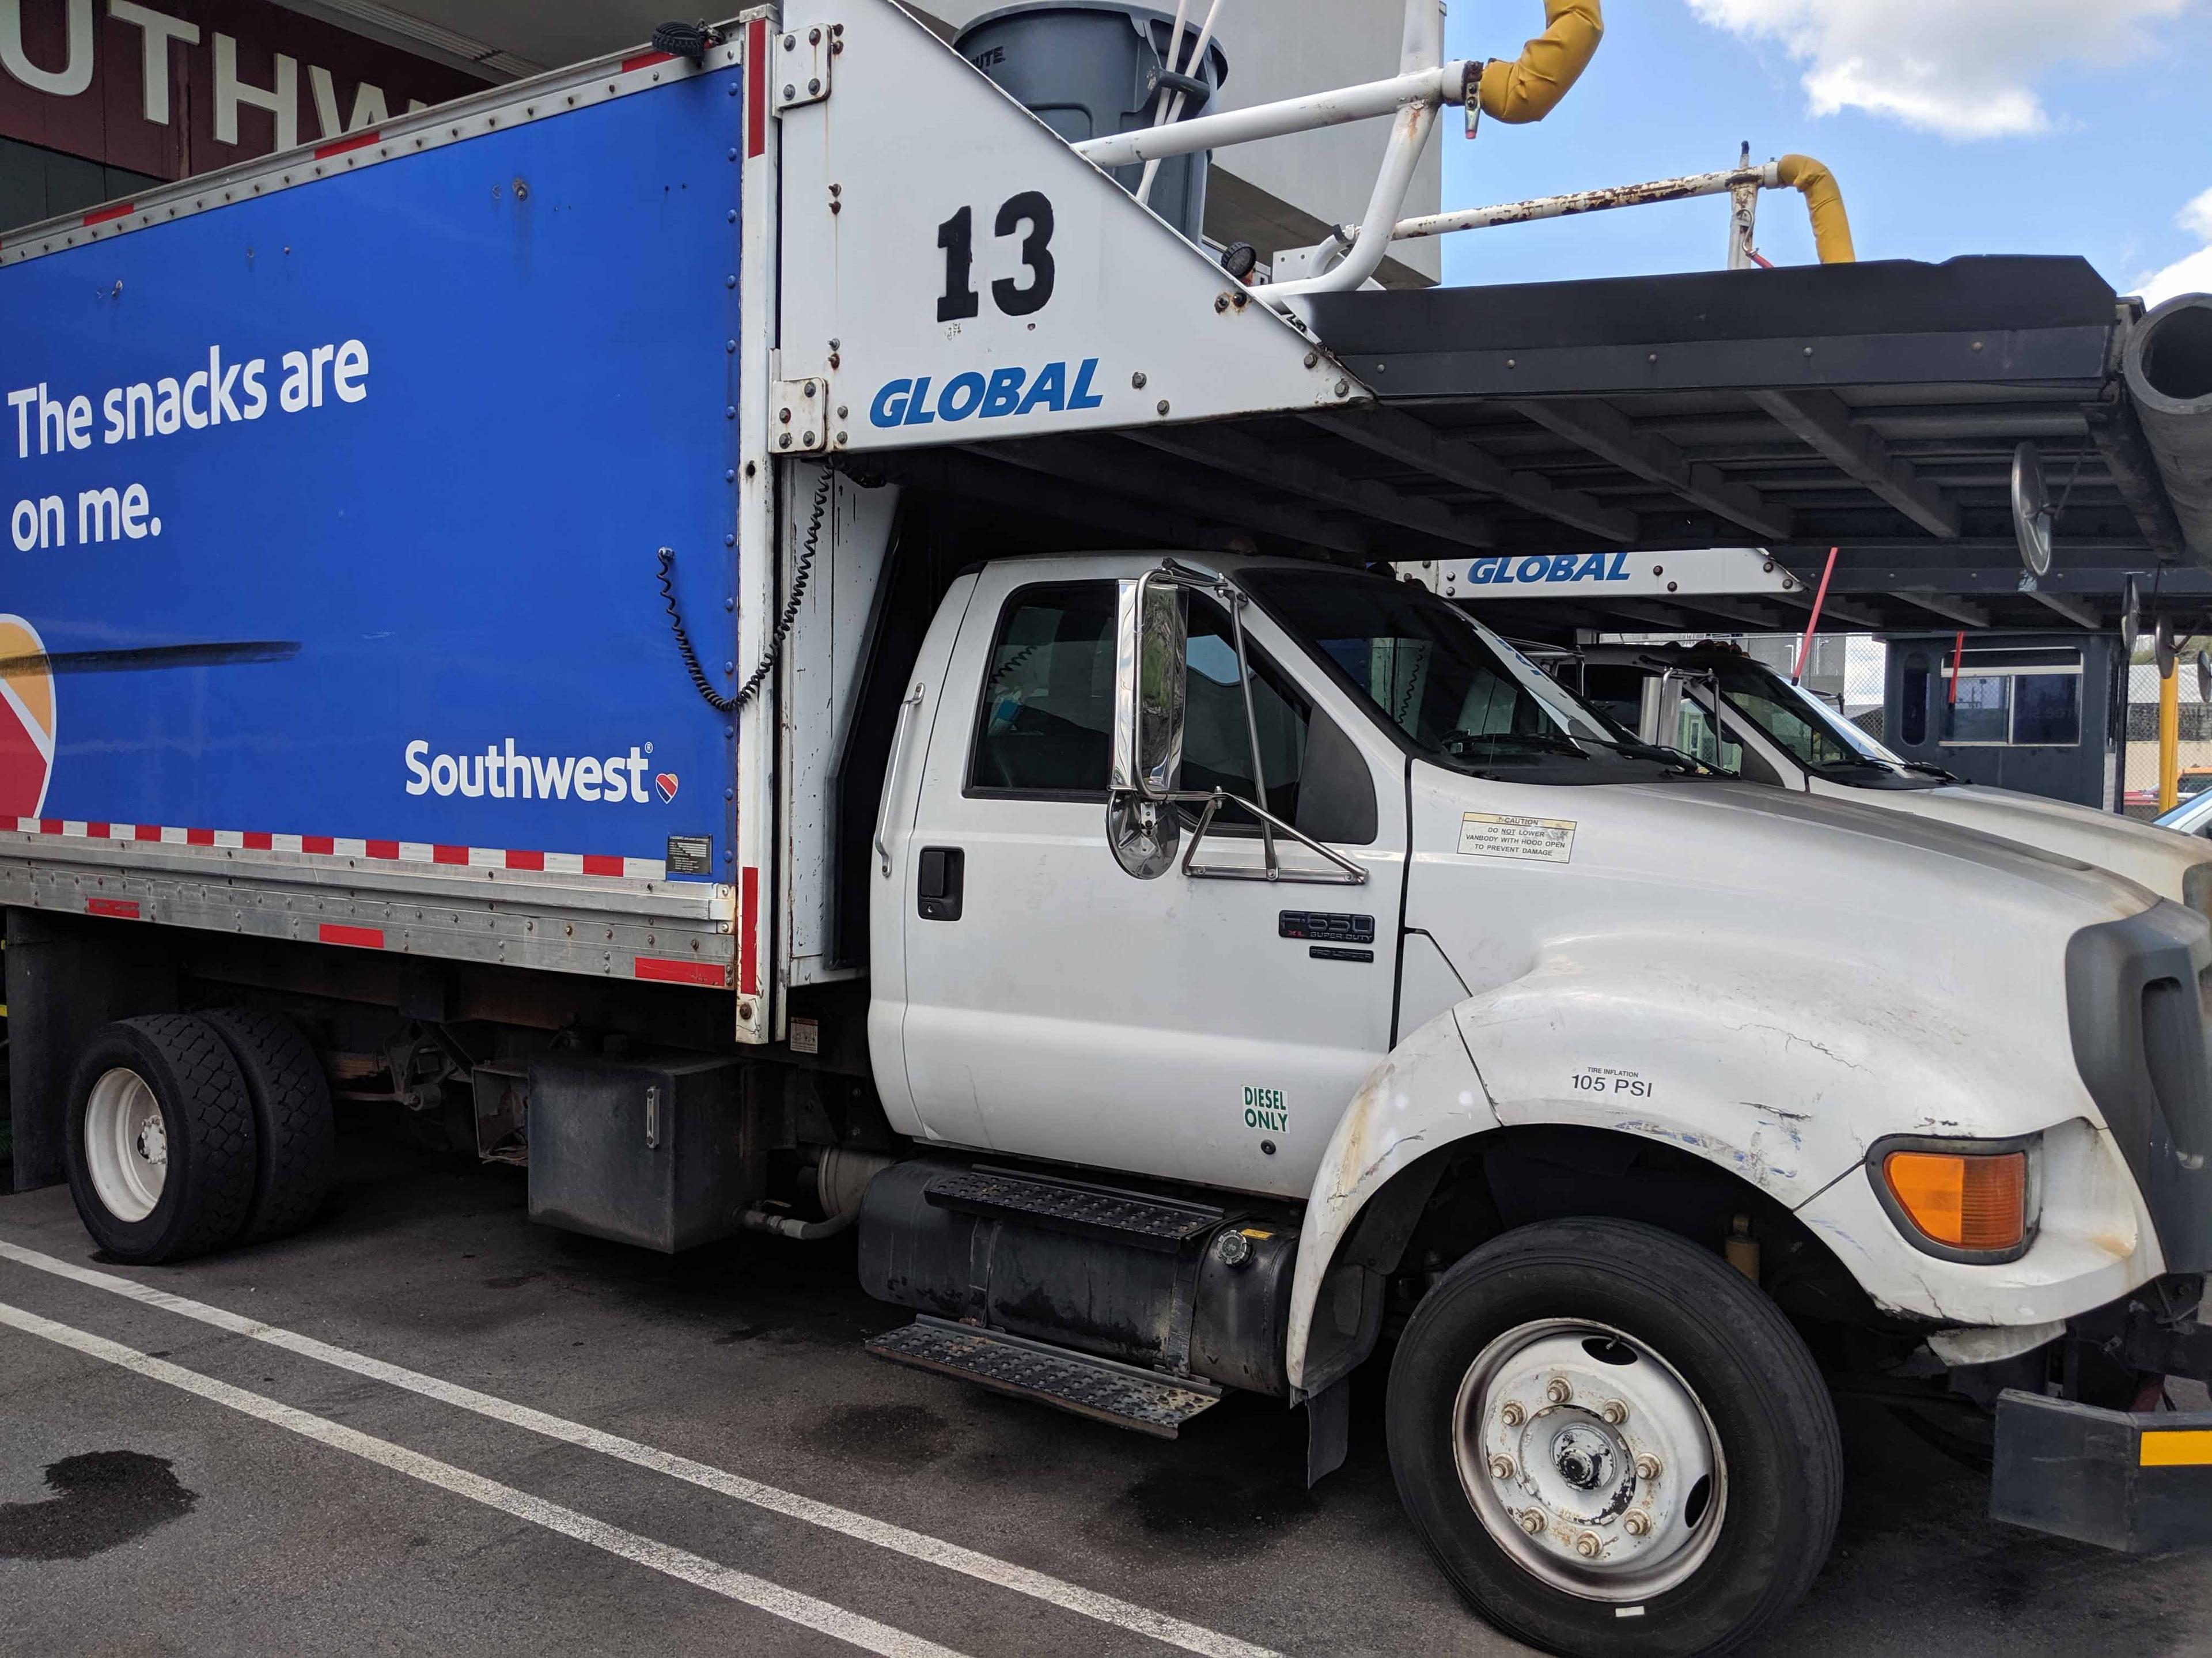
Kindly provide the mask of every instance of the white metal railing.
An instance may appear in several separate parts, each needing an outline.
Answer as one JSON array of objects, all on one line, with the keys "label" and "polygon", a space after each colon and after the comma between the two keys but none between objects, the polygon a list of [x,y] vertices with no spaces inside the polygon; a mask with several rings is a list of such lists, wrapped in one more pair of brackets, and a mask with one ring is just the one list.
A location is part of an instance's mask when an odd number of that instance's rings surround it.
[{"label": "white metal railing", "polygon": [[[1420,155],[1445,105],[1466,107],[1470,138],[1483,106],[1508,121],[1539,119],[1565,91],[1595,49],[1600,27],[1596,4],[1547,7],[1553,15],[1546,36],[1530,41],[1516,64],[1443,59],[1443,8],[1438,0],[1406,0],[1399,75],[1389,78],[1183,120],[1184,92],[1163,88],[1152,125],[1075,143],[1073,151],[1104,169],[1145,164],[1136,197],[1145,201],[1164,159],[1389,115],[1396,117],[1364,215],[1315,248],[1279,251],[1276,263],[1310,273],[1251,285],[1251,296],[1279,308],[1291,296],[1358,288],[1373,277],[1392,242],[1655,203],[1725,194],[1732,197],[1728,264],[1732,269],[1765,263],[1752,244],[1759,191],[1794,187],[1806,193],[1823,262],[1848,261],[1852,255],[1847,216],[1832,178],[1821,164],[1797,155],[1753,166],[1747,144],[1732,169],[1399,219]],[[1183,70],[1176,70],[1191,1],[1178,0],[1166,64],[1175,77],[1201,70],[1223,0],[1212,0]],[[1504,70],[1508,83],[1525,74],[1534,87],[1483,89],[1492,70]],[[1586,12],[1582,28],[1559,15],[1569,10]]]}]

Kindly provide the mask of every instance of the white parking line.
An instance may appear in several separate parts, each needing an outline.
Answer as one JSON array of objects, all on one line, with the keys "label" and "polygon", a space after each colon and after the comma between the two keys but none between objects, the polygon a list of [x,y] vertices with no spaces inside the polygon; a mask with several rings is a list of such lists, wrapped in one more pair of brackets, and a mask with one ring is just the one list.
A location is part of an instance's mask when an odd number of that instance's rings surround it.
[{"label": "white parking line", "polygon": [[1022,1594],[1069,1611],[1212,1658],[1283,1658],[1269,1649],[934,1537],[757,1482],[721,1469],[200,1303],[0,1241],[0,1259],[119,1296],[335,1366],[516,1427],[595,1451],[774,1512]]},{"label": "white parking line", "polygon": [[220,1405],[780,1618],[888,1658],[963,1658],[955,1650],[834,1605],[709,1560],[367,1434],[5,1303],[0,1303],[1,1323]]}]

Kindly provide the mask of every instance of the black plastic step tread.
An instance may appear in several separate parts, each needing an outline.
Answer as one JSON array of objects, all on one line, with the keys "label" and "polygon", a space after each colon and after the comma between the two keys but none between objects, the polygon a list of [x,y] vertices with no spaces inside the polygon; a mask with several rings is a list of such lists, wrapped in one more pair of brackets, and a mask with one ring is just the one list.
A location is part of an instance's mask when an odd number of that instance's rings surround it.
[{"label": "black plastic step tread", "polygon": [[1222,1210],[976,1170],[963,1170],[938,1176],[926,1187],[926,1197],[934,1205],[996,1216],[1012,1217],[1103,1235],[1121,1235],[1132,1242],[1162,1249],[1176,1249],[1221,1224],[1227,1216]]},{"label": "black plastic step tread", "polygon": [[876,1357],[970,1381],[998,1392],[1025,1398],[1154,1436],[1175,1439],[1182,1424],[1217,1403],[1223,1394],[1217,1385],[1200,1380],[1183,1382],[1037,1342],[923,1315],[910,1326],[877,1336],[866,1343],[866,1350]]}]

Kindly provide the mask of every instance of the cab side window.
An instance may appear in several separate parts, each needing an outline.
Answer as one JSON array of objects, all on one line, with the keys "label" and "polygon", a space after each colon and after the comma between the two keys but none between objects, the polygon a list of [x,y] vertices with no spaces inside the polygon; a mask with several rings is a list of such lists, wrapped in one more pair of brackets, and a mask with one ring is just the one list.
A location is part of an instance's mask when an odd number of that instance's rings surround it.
[{"label": "cab side window", "polygon": [[[1116,586],[1109,580],[1025,586],[1009,596],[988,659],[966,787],[970,795],[1103,801],[1110,766]],[[1349,740],[1247,642],[1252,681],[1252,724],[1257,727],[1268,811],[1319,839],[1368,844],[1376,833],[1376,803],[1365,763]],[[1194,594],[1189,610],[1182,787],[1255,799],[1251,745],[1231,620],[1217,604]],[[1216,817],[1216,832],[1256,831],[1256,818],[1232,805]]]},{"label": "cab side window", "polygon": [[969,777],[969,793],[1035,798],[1103,800],[1110,768],[1115,587],[1109,581],[1042,585],[1023,589],[1010,597],[988,659]]}]

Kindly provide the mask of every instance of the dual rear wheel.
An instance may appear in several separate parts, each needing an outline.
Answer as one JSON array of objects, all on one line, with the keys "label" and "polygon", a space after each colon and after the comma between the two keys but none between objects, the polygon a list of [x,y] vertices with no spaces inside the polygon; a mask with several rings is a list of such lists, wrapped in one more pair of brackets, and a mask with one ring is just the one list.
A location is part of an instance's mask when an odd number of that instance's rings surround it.
[{"label": "dual rear wheel", "polygon": [[195,1015],[156,1015],[117,1022],[97,1029],[79,1060],[71,1086],[67,1147],[71,1194],[85,1226],[103,1251],[117,1260],[142,1265],[179,1260],[237,1243],[264,1242],[296,1230],[311,1220],[326,1195],[331,1160],[332,1121],[327,1084],[309,1047],[294,1027],[271,1016],[241,1009]]}]

